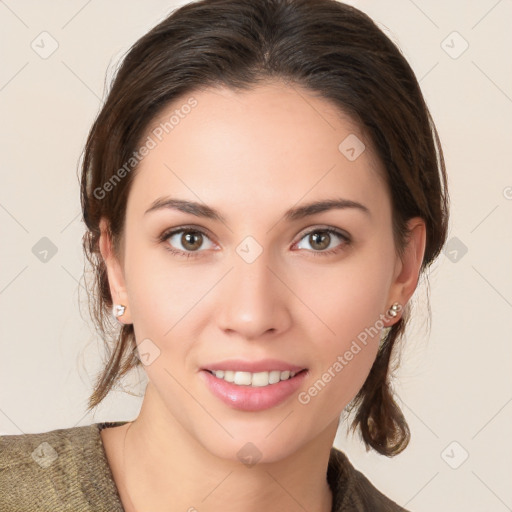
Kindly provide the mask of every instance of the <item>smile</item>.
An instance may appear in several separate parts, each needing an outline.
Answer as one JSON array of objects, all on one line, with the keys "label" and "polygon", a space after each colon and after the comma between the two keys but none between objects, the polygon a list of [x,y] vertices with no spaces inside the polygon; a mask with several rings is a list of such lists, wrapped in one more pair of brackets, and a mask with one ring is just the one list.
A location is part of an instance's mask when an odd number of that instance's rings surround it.
[{"label": "smile", "polygon": [[253,373],[244,371],[224,370],[205,370],[198,372],[211,393],[218,399],[230,407],[241,411],[254,412],[269,409],[287,401],[298,392],[309,373],[307,369],[296,372],[286,370],[282,371],[278,370],[265,371]]}]

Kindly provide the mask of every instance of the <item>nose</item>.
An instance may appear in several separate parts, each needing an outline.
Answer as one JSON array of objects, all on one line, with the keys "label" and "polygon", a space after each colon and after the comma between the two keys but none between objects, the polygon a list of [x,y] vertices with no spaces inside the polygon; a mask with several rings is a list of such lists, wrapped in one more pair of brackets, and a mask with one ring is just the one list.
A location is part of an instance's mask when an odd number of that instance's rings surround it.
[{"label": "nose", "polygon": [[234,267],[225,280],[219,291],[217,318],[219,328],[228,333],[236,333],[242,338],[249,340],[258,339],[267,335],[283,332],[291,325],[290,305],[287,301],[292,300],[292,295],[285,285],[286,279],[270,267],[265,251],[254,261],[249,263],[235,255]]}]

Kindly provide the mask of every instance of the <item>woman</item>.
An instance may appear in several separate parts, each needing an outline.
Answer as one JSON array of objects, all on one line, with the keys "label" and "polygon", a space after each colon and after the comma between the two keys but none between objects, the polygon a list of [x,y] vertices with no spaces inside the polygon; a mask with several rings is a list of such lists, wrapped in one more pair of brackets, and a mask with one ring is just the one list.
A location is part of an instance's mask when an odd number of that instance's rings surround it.
[{"label": "woman", "polygon": [[444,162],[438,136],[414,74],[398,49],[363,12],[332,0],[205,0],[182,6],[139,40],[126,56],[88,137],[82,169],[81,196],[85,224],[84,249],[94,269],[95,288],[90,305],[107,344],[109,358],[90,399],[89,410],[97,406],[123,375],[142,364],[149,380],[139,416],[131,422],[114,422],[4,438],[0,468],[0,505],[21,510],[187,510],[191,511],[268,510],[348,511],[405,510],[371,484],[333,444],[342,411],[353,412],[352,428],[359,431],[366,446],[391,457],[405,450],[411,433],[390,388],[393,347],[402,336],[409,316],[408,303],[422,274],[437,257],[446,239],[448,203]]}]

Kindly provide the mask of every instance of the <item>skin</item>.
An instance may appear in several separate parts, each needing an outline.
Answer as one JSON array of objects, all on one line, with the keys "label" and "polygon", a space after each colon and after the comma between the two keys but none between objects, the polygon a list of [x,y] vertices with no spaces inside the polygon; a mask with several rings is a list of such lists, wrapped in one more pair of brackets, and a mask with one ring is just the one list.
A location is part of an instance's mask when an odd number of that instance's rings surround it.
[{"label": "skin", "polygon": [[[193,94],[199,104],[141,161],[128,198],[122,254],[116,259],[102,219],[101,251],[107,267],[113,302],[128,306],[121,322],[133,324],[138,344],[148,337],[161,353],[146,369],[148,383],[139,417],[125,426],[103,430],[101,434],[125,510],[157,510],[240,511],[331,511],[332,497],[325,475],[341,412],[365,382],[377,352],[380,337],[376,336],[306,405],[300,403],[296,394],[277,406],[260,412],[243,412],[228,406],[210,393],[198,371],[208,363],[229,358],[255,359],[277,358],[308,368],[309,372],[299,392],[307,391],[366,328],[374,325],[395,301],[404,306],[416,288],[425,246],[425,224],[421,218],[410,219],[411,238],[402,258],[397,255],[393,242],[389,191],[378,173],[383,171],[358,127],[330,103],[299,87],[274,81],[240,93],[226,88],[206,89]],[[162,196],[198,201],[221,211],[226,223],[169,209],[144,214],[154,200]],[[334,209],[291,222],[282,218],[286,209],[313,201],[340,197],[361,203],[369,209],[369,215],[355,208]],[[366,149],[354,162],[347,159],[337,147],[351,133],[366,143]],[[250,265],[236,253],[236,247],[250,234],[264,250]],[[181,233],[160,243],[156,238],[168,229],[185,225],[205,231],[206,235],[188,243]],[[335,234],[326,242],[327,249],[305,233],[316,228],[334,227],[351,236],[349,245]],[[236,453],[249,441],[261,452],[261,460],[250,468],[241,463]],[[191,253],[196,242],[195,257],[176,256],[165,249],[166,244]],[[187,98],[166,108],[152,126],[168,118]],[[386,328],[398,320],[401,315],[383,321]],[[128,428],[123,472],[123,441]],[[335,254],[319,254],[332,248],[341,249]]]}]

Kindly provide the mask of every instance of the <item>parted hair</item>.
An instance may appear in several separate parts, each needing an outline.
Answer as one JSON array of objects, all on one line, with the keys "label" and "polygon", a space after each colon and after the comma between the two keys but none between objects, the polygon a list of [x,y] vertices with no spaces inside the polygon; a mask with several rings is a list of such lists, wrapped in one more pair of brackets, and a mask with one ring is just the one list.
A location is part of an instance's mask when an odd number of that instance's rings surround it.
[{"label": "parted hair", "polygon": [[[88,282],[89,308],[97,330],[105,344],[105,365],[98,374],[87,410],[95,408],[130,370],[142,364],[137,356],[133,325],[120,325],[112,319],[112,301],[105,264],[99,250],[100,218],[106,219],[115,254],[120,255],[127,200],[135,172],[125,172],[108,191],[106,186],[132,158],[151,124],[167,105],[198,90],[221,85],[237,90],[248,90],[264,82],[278,80],[302,87],[327,100],[358,124],[382,166],[391,197],[393,234],[396,251],[401,255],[408,239],[407,220],[419,216],[426,222],[426,247],[419,274],[424,275],[441,250],[446,240],[448,220],[448,193],[444,159],[437,131],[413,71],[397,46],[366,14],[353,7],[334,0],[202,0],[189,3],[175,10],[131,46],[118,67],[101,109],[88,134],[80,170],[81,205],[86,229],[83,239],[83,249],[91,269],[92,282]],[[346,409],[353,414],[351,429],[358,429],[365,446],[387,456],[393,456],[404,450],[410,439],[410,430],[392,389],[393,363],[410,314],[408,306],[385,336],[366,381]]]}]

